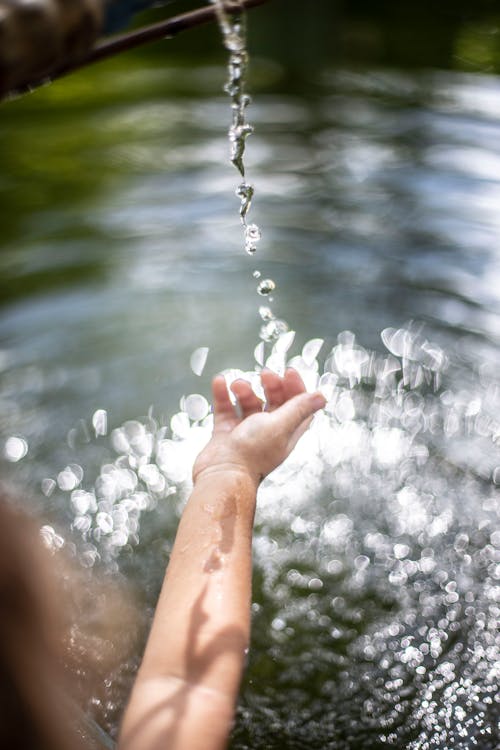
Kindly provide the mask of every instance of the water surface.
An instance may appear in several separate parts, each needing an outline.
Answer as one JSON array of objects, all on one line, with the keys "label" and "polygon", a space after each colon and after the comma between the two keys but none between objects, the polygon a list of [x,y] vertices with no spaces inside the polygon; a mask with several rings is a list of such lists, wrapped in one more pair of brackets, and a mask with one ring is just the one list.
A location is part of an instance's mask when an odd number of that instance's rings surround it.
[{"label": "water surface", "polygon": [[[108,529],[96,535],[97,513],[75,504],[74,489],[104,491],[100,466],[115,462],[117,443],[95,433],[91,415],[105,409],[109,433],[129,420],[127,430],[143,429],[143,448],[117,452],[145,456],[147,465],[163,465],[148,441],[176,413],[183,394],[208,392],[210,375],[226,367],[252,370],[260,323],[253,268],[277,282],[274,309],[296,332],[291,357],[311,338],[325,339],[318,366],[330,373],[331,407],[301,451],[309,460],[307,472],[291,463],[263,492],[257,521],[253,643],[232,748],[484,748],[495,748],[498,566],[498,423],[500,84],[495,76],[454,72],[322,66],[302,89],[287,86],[279,61],[255,60],[256,90],[251,119],[256,129],[247,149],[247,166],[258,191],[252,212],[264,234],[255,257],[242,252],[235,175],[227,160],[228,103],[221,89],[224,67],[112,64],[4,106],[0,128],[2,213],[0,356],[0,431],[3,448],[10,436],[26,441],[27,457],[2,464],[3,474],[88,565],[99,560],[113,574],[140,581],[145,607],[153,606],[179,509],[180,477],[172,476],[156,491],[144,471],[138,485],[152,501],[128,513],[139,521],[126,544],[107,555]],[[110,682],[108,697],[90,710],[113,734],[136,656]],[[211,348],[203,376],[195,376],[188,365],[193,349]],[[274,80],[273,89],[258,90],[258,78]],[[111,503],[121,502],[127,490],[117,489]],[[59,476],[68,465],[77,479]]]}]

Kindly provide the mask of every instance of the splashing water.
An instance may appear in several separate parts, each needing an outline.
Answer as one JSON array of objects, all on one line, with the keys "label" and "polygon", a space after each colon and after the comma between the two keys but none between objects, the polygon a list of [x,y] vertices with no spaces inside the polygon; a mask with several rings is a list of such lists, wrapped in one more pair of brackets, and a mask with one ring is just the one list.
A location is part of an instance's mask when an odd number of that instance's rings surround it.
[{"label": "splashing water", "polygon": [[[454,361],[413,326],[382,331],[385,355],[362,348],[351,331],[342,333],[320,367],[318,356],[325,343],[320,338],[310,340],[293,356],[294,332],[280,333],[266,361],[260,341],[260,363],[282,372],[288,364],[297,368],[309,389],[321,388],[328,402],[286,462],[265,481],[260,489],[255,541],[256,597],[254,608],[254,644],[232,747],[280,748],[289,736],[293,747],[342,748],[399,746],[419,750],[442,747],[494,747],[499,648],[500,540],[496,486],[499,482],[500,388],[477,383],[467,393],[453,384]],[[116,458],[103,466],[94,482],[86,485],[81,467],[67,466],[52,484],[53,497],[68,497],[73,516],[70,539],[65,540],[48,525],[42,530],[45,543],[55,549],[72,545],[82,564],[121,568],[129,550],[148,543],[148,517],[168,513],[172,527],[191,485],[191,467],[196,455],[210,437],[213,422],[206,399],[198,393],[182,398],[180,411],[164,426],[152,418],[130,421],[110,433]],[[233,369],[225,372],[228,382],[244,376],[262,396],[259,372]],[[294,717],[288,711],[293,695]],[[264,662],[266,679],[260,679]]]},{"label": "splashing water", "polygon": [[[247,182],[245,175],[244,155],[247,137],[253,132],[253,127],[246,121],[246,110],[251,100],[245,90],[248,55],[246,45],[246,34],[243,9],[239,15],[231,16],[225,10],[223,0],[210,0],[215,6],[225,46],[229,53],[228,78],[225,89],[231,98],[232,122],[229,129],[230,159],[243,179],[235,192],[240,199],[240,216],[244,230],[245,250],[251,257],[257,252],[257,245],[261,238],[260,229],[256,223],[247,224],[247,217],[254,195],[254,186]],[[277,288],[275,282],[271,279],[258,283],[257,292],[262,295],[268,295]],[[279,334],[279,326],[270,338],[268,334],[261,336],[265,342],[276,340]]]}]

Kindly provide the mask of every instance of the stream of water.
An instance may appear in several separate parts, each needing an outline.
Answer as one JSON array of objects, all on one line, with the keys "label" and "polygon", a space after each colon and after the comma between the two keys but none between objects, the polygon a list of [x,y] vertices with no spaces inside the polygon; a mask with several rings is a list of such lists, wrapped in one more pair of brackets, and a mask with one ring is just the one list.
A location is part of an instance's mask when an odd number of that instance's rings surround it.
[{"label": "stream of water", "polygon": [[[2,270],[9,283],[27,290],[4,305],[0,329],[1,429],[5,474],[30,497],[43,523],[42,535],[48,547],[68,550],[89,573],[86,585],[92,590],[93,569],[137,583],[146,622],[154,605],[179,514],[190,485],[190,466],[212,429],[207,387],[211,373],[224,367],[228,381],[244,374],[259,390],[258,369],[265,363],[281,372],[287,363],[298,369],[309,388],[322,388],[329,402],[287,462],[262,485],[256,522],[253,639],[231,749],[346,749],[394,747],[407,750],[497,748],[498,725],[500,530],[498,522],[500,471],[499,239],[500,86],[494,77],[453,73],[323,69],[304,92],[257,96],[252,108],[257,130],[247,157],[258,190],[255,202],[268,239],[258,265],[268,292],[279,282],[279,318],[267,304],[255,310],[255,279],[240,246],[240,223],[248,240],[247,208],[234,217],[234,187],[224,159],[227,99],[218,96],[219,70],[160,71],[192,94],[165,102],[156,68],[126,74],[121,92],[119,76],[99,78],[103,99],[60,104],[59,120],[44,119],[44,99],[20,106],[37,114],[37,140],[49,154],[55,130],[57,168],[32,169],[43,161],[28,124],[24,146],[31,144],[29,171],[22,160],[6,169],[2,178],[19,203],[19,214],[4,217],[6,236]],[[89,713],[113,735],[140,651],[108,669],[99,696],[88,704]],[[52,206],[73,176],[68,163],[79,158],[104,164],[106,175],[88,184],[88,195]],[[53,280],[72,268],[79,272],[77,282]],[[248,102],[232,109],[237,127]],[[105,103],[106,85],[113,87],[115,101]],[[23,153],[22,129],[17,134],[16,153]],[[78,145],[71,139],[76,117],[79,124]],[[7,141],[12,124],[1,125]]]}]

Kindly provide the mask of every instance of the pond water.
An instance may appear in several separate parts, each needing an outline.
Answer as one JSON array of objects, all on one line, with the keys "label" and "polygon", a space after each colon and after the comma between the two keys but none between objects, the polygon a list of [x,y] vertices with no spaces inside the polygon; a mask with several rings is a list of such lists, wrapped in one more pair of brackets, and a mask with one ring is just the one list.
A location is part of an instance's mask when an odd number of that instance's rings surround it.
[{"label": "pond water", "polygon": [[[79,75],[3,107],[0,129],[2,220],[0,355],[0,441],[3,475],[41,518],[47,543],[69,547],[82,564],[138,583],[146,612],[154,604],[187,482],[190,461],[209,430],[203,399],[191,400],[191,421],[178,403],[187,394],[209,395],[210,377],[222,369],[253,371],[260,326],[254,269],[277,283],[272,309],[297,333],[289,351],[278,352],[279,363],[291,358],[313,387],[319,375],[330,402],[290,461],[262,489],[256,524],[253,641],[231,748],[484,748],[496,748],[500,535],[498,519],[500,408],[500,82],[495,76],[447,71],[322,65],[303,86],[288,86],[279,60],[255,59],[251,120],[256,130],[248,144],[246,166],[257,191],[251,214],[263,231],[256,255],[245,255],[238,215],[237,178],[227,156],[228,101],[222,92],[224,65],[181,66],[131,57]],[[112,736],[138,655],[103,678],[104,696],[86,707]],[[190,356],[198,347],[209,347],[207,363],[201,377],[191,371]]]}]

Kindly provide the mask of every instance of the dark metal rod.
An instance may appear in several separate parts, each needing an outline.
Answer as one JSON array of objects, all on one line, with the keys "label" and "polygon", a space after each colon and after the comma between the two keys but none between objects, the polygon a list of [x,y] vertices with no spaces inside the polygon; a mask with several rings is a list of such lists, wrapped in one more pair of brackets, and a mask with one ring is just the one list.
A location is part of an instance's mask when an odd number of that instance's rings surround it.
[{"label": "dark metal rod", "polygon": [[[86,56],[75,62],[56,70],[48,76],[51,80],[62,76],[93,63],[106,59],[118,53],[136,48],[151,42],[166,38],[172,38],[181,32],[213,21],[216,17],[216,7],[212,5],[191,11],[131,32],[117,36],[97,44]],[[236,1],[232,0],[224,4],[226,13],[233,15],[247,9],[264,4],[267,0],[242,0]]]}]

